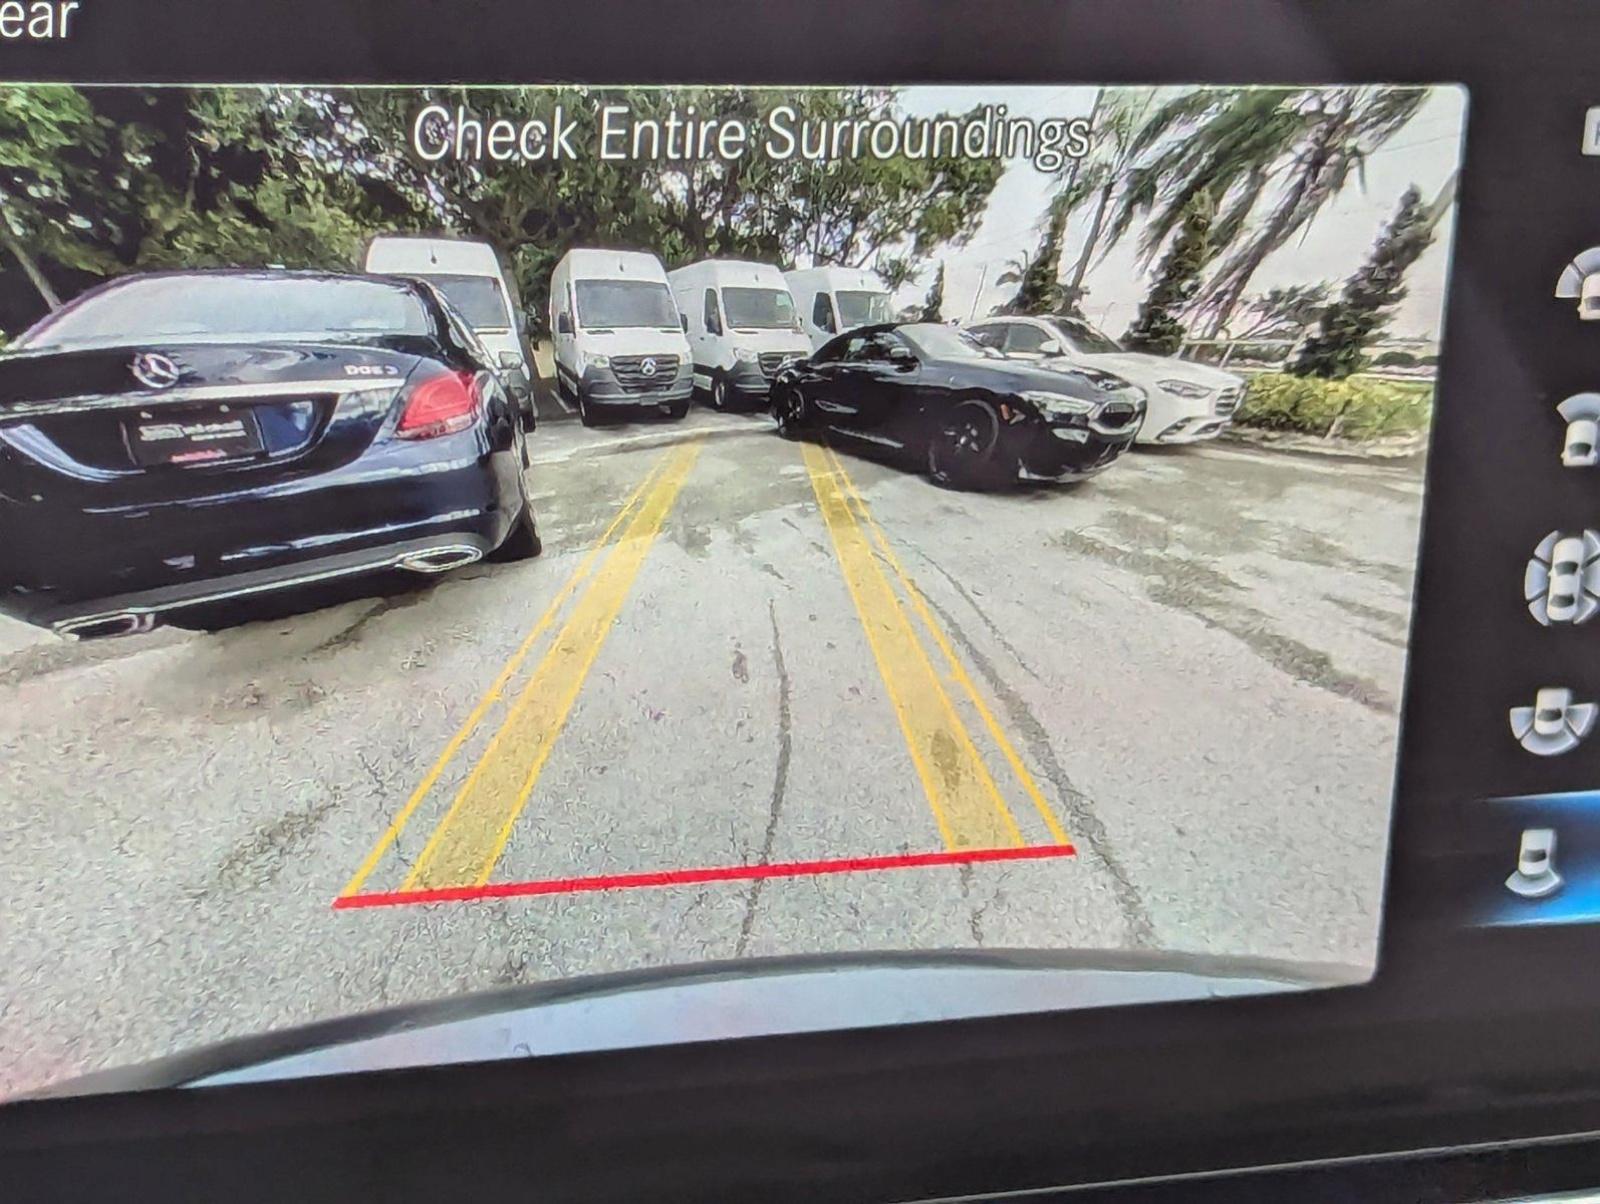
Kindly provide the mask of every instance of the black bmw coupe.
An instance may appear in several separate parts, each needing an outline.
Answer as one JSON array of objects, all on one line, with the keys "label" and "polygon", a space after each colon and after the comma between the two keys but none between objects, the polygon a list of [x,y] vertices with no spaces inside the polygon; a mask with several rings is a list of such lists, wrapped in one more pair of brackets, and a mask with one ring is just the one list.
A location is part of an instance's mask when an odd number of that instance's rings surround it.
[{"label": "black bmw coupe", "polygon": [[773,413],[781,433],[793,438],[811,430],[910,456],[938,483],[966,489],[1020,480],[1076,481],[1104,470],[1131,445],[1146,412],[1143,392],[1118,377],[1091,369],[1064,372],[1033,368],[999,357],[953,327],[930,323],[872,325],[841,334],[807,358],[785,368],[773,384]]},{"label": "black bmw coupe", "polygon": [[0,612],[67,634],[96,637],[142,631],[164,621],[186,626],[221,626],[241,599],[384,569],[436,574],[491,555],[512,559],[538,555],[540,542],[523,477],[526,432],[488,353],[446,301],[425,281],[267,269],[162,273],[122,278],[86,293],[29,329],[0,360]]}]

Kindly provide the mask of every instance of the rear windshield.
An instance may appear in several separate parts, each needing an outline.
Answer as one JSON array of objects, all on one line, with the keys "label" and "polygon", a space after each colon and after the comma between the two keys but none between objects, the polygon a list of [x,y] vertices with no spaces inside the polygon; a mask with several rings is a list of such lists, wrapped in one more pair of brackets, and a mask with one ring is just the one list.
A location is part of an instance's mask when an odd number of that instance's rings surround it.
[{"label": "rear windshield", "polygon": [[17,342],[23,348],[65,347],[185,338],[324,338],[341,335],[430,334],[432,329],[426,312],[415,294],[399,284],[373,280],[302,278],[264,275],[218,276],[193,275],[131,279],[87,298],[41,321]]},{"label": "rear windshield", "polygon": [[511,328],[511,321],[504,293],[498,281],[494,277],[429,273],[425,278],[439,289],[474,330],[503,330]]},{"label": "rear windshield", "polygon": [[580,280],[575,288],[580,325],[590,329],[643,327],[679,329],[678,311],[666,285],[642,281],[604,280]]},{"label": "rear windshield", "polygon": [[723,287],[722,302],[729,326],[733,328],[754,329],[795,329],[797,324],[792,298],[786,290],[747,287]]}]

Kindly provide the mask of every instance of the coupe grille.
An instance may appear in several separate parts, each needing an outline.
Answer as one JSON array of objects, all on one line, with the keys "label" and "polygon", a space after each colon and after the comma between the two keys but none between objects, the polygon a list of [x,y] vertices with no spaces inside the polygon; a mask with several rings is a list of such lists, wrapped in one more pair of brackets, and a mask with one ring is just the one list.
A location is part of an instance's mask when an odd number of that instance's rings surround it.
[{"label": "coupe grille", "polygon": [[674,383],[678,371],[679,357],[674,354],[612,356],[610,362],[613,374],[623,389],[629,392],[644,393],[666,390]]},{"label": "coupe grille", "polygon": [[1135,421],[1138,413],[1137,408],[1129,402],[1121,401],[1112,401],[1104,404],[1095,418],[1095,425],[1106,431],[1119,431],[1126,428]]}]

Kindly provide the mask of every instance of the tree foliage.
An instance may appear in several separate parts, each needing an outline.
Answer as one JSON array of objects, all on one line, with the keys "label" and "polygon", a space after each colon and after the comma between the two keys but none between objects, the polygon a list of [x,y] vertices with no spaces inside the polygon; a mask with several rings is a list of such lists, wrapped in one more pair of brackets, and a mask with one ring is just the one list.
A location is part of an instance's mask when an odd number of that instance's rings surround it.
[{"label": "tree foliage", "polygon": [[[573,245],[609,245],[654,249],[671,266],[718,254],[783,264],[876,266],[892,288],[905,281],[930,249],[970,239],[1004,165],[956,156],[927,159],[773,160],[755,148],[736,160],[610,162],[593,153],[597,106],[617,102],[646,118],[693,106],[700,117],[742,116],[755,127],[777,102],[817,120],[894,114],[895,91],[865,88],[820,90],[527,88],[523,89],[90,89],[15,86],[0,88],[0,219],[0,278],[0,326],[13,330],[42,313],[46,303],[12,244],[65,296],[111,275],[150,268],[228,264],[354,268],[366,238],[381,232],[436,232],[487,239],[506,257],[531,308],[539,305],[553,264]],[[412,126],[422,108],[434,103],[467,106],[484,119],[549,117],[558,105],[579,124],[580,155],[561,162],[423,162],[412,147]]]},{"label": "tree foliage", "polygon": [[1156,280],[1123,340],[1128,349],[1159,355],[1174,355],[1183,344],[1186,331],[1181,315],[1200,287],[1201,274],[1212,255],[1210,233],[1215,213],[1215,204],[1210,192],[1203,190],[1191,198],[1179,229],[1158,270]]},{"label": "tree foliage", "polygon": [[1221,258],[1194,304],[1213,336],[1226,328],[1256,272],[1268,256],[1301,234],[1350,182],[1362,180],[1366,159],[1414,116],[1427,95],[1425,89],[1409,87],[1199,89],[1184,93],[1160,105],[1144,122],[1129,147],[1133,159],[1114,203],[1104,242],[1110,246],[1126,233],[1136,218],[1145,217],[1139,245],[1146,258],[1154,254],[1180,222],[1191,199],[1204,189],[1216,196],[1219,209],[1210,234]]},{"label": "tree foliage", "polygon": [[1402,195],[1395,216],[1380,235],[1366,263],[1346,282],[1339,298],[1325,310],[1314,332],[1302,345],[1288,369],[1293,375],[1343,379],[1361,369],[1366,346],[1391,318],[1395,308],[1405,296],[1404,274],[1432,242],[1432,226],[1418,189],[1413,185]]}]

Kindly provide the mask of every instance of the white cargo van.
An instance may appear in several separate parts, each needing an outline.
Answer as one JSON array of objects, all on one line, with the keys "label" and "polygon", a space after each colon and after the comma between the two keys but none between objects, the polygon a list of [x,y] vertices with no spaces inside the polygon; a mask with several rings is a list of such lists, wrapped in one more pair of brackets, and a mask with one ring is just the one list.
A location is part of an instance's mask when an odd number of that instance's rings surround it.
[{"label": "white cargo van", "polygon": [[526,321],[514,282],[489,242],[438,236],[381,235],[370,239],[364,257],[365,272],[425,278],[439,289],[454,306],[498,362],[509,387],[531,421],[536,373],[535,361],[526,341]]},{"label": "white cargo van", "polygon": [[765,405],[774,375],[787,363],[808,356],[812,350],[781,272],[772,265],[736,260],[706,260],[667,274],[684,317],[693,359],[695,386],[706,393],[716,409],[726,409],[736,400]]},{"label": "white cargo van", "polygon": [[862,326],[893,322],[895,318],[889,292],[876,276],[865,269],[830,266],[786,272],[785,278],[813,348],[817,348],[837,334]]},{"label": "white cargo van", "polygon": [[576,405],[584,425],[595,425],[605,412],[650,407],[675,419],[686,414],[693,390],[691,358],[683,323],[659,258],[646,252],[575,248],[562,257],[552,275],[549,304],[557,390]]}]

